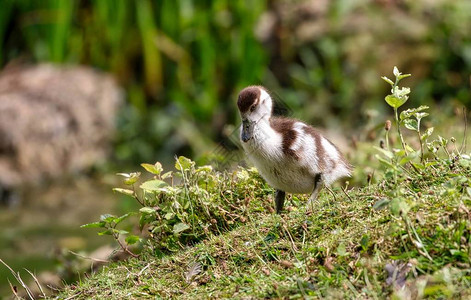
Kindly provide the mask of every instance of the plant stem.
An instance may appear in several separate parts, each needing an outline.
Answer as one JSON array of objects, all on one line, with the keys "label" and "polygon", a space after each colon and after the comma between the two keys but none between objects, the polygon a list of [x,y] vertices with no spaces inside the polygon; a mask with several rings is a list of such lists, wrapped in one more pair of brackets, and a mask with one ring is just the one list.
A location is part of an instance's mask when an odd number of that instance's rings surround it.
[{"label": "plant stem", "polygon": [[144,202],[145,197],[143,194],[143,201],[140,201],[140,200],[137,194],[134,183],[132,186],[134,193],[133,198],[135,198],[135,199],[141,206],[145,207],[145,203]]},{"label": "plant stem", "polygon": [[423,163],[424,156],[423,145],[420,134],[420,131],[417,131],[418,136],[420,145],[420,152],[421,150],[420,159],[421,163]]},{"label": "plant stem", "polygon": [[138,257],[140,256],[130,251],[127,246],[123,245],[119,239],[119,234],[113,234],[114,239],[115,239],[123,251],[127,253],[133,257]]},{"label": "plant stem", "polygon": [[[406,225],[406,230],[407,228],[408,235],[412,243],[420,254],[425,257],[431,261],[433,261],[433,260],[426,249],[424,244],[410,221],[410,220],[407,216],[403,216],[403,219]],[[411,229],[414,234],[415,238],[418,243],[420,243],[421,247],[418,246],[415,242],[413,236],[412,238]],[[420,249],[423,248],[423,250]]]},{"label": "plant stem", "polygon": [[[405,152],[405,155],[408,155],[408,151],[407,151],[406,147],[402,134],[400,130],[400,126],[399,121],[397,108],[394,108],[396,125],[397,127],[398,134],[400,138],[401,142],[401,144]],[[411,163],[413,162],[409,162],[409,163],[414,170],[418,173],[419,173],[419,170]],[[422,145],[421,143],[421,147],[422,149]],[[397,85],[397,80],[396,83]],[[420,134],[419,137],[420,139]]]},{"label": "plant stem", "polygon": [[177,158],[177,163],[179,164],[182,177],[184,185],[185,190],[185,194],[187,201],[189,201],[191,212],[191,222],[192,232],[194,236],[196,236],[195,233],[194,218],[194,214],[193,205],[190,196],[188,184],[189,184],[189,179],[186,175],[182,165],[180,163]]},{"label": "plant stem", "polygon": [[399,121],[397,108],[394,108],[395,115],[395,119],[398,133],[399,136],[401,141],[401,144],[404,150],[406,155],[408,154],[402,134],[400,130],[400,126]]}]

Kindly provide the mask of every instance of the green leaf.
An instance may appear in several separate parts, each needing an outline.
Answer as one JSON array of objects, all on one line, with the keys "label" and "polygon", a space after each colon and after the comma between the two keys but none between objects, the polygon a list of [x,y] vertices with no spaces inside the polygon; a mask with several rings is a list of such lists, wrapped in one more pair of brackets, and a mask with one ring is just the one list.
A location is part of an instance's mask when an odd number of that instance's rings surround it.
[{"label": "green leaf", "polygon": [[160,177],[163,179],[165,179],[171,177],[173,172],[171,171],[165,173]]},{"label": "green leaf", "polygon": [[401,200],[397,198],[394,198],[390,203],[390,209],[392,214],[396,216],[398,216],[400,212],[400,204]]},{"label": "green leaf", "polygon": [[412,147],[407,144],[406,143],[405,147],[408,152],[415,152],[415,148],[414,150]]},{"label": "green leaf", "polygon": [[386,76],[382,76],[381,78],[392,86],[394,85],[394,82],[387,77]]},{"label": "green leaf", "polygon": [[373,209],[378,210],[380,210],[387,206],[390,202],[388,199],[384,198],[383,198],[379,200],[373,205]]},{"label": "green leaf", "polygon": [[[393,149],[396,157],[402,157],[406,155],[406,150],[402,149]],[[407,149],[407,146],[406,147]]]},{"label": "green leaf", "polygon": [[125,179],[124,182],[126,185],[133,185],[138,180],[139,176],[135,176],[137,177],[132,177],[128,179]]},{"label": "green leaf", "polygon": [[107,229],[107,230],[99,232],[98,235],[100,236],[107,235],[111,235],[113,234],[113,230],[111,229]]},{"label": "green leaf", "polygon": [[369,236],[365,234],[366,235],[363,235],[360,241],[360,244],[364,252],[365,251],[367,250],[369,246],[369,242],[370,240]]},{"label": "green leaf", "polygon": [[128,189],[118,188],[114,188],[112,189],[115,193],[116,192],[129,196],[133,197],[134,195],[134,191]]},{"label": "green leaf", "polygon": [[429,137],[431,136],[434,130],[434,127],[431,127],[427,129],[424,133],[424,134],[421,135],[421,140],[424,141]]},{"label": "green leaf", "polygon": [[402,74],[397,77],[399,79],[397,80],[402,80],[403,79],[411,76],[411,74]]},{"label": "green leaf", "polygon": [[401,201],[400,206],[401,212],[402,212],[404,216],[405,215],[409,212],[410,208],[409,204],[405,201]]},{"label": "green leaf", "polygon": [[129,233],[128,231],[116,229],[112,229],[113,233],[122,234],[120,235],[125,235]]},{"label": "green leaf", "polygon": [[404,110],[400,113],[399,118],[402,122],[405,119],[409,118],[411,115],[410,111],[408,110]]},{"label": "green leaf", "polygon": [[378,159],[378,161],[386,167],[391,169],[397,171],[396,165],[395,167],[391,162],[390,162],[384,159],[378,155],[374,156]]},{"label": "green leaf", "polygon": [[139,223],[139,227],[141,231],[142,231],[142,230],[144,226],[147,222],[147,217],[148,215],[147,214],[143,214],[140,216]]},{"label": "green leaf", "polygon": [[421,112],[419,113],[415,113],[414,115],[418,121],[419,120],[420,120],[425,117],[429,115],[429,114],[425,112]]},{"label": "green leaf", "polygon": [[420,163],[411,162],[412,165],[416,168],[420,170],[425,170],[426,166],[424,164]]},{"label": "green leaf", "polygon": [[338,247],[337,248],[336,253],[340,256],[344,256],[348,255],[348,252],[346,251],[346,247],[344,243],[340,243]]},{"label": "green leaf", "polygon": [[165,214],[164,218],[168,220],[174,219],[173,218],[175,215],[175,213],[171,212],[169,212]]},{"label": "green leaf", "polygon": [[405,98],[401,99],[393,95],[387,95],[385,98],[385,100],[390,106],[394,108],[398,108],[404,104],[407,100],[407,98]]},{"label": "green leaf", "polygon": [[142,207],[139,211],[143,214],[147,215],[154,214],[156,213],[155,209],[154,209],[151,207]]},{"label": "green leaf", "polygon": [[408,96],[407,96],[410,92],[410,88],[406,87],[402,87],[400,88],[397,86],[396,86],[393,91],[393,95],[399,98],[404,100],[405,102],[408,98]]},{"label": "green leaf", "polygon": [[391,202],[390,207],[392,215],[399,216],[401,212],[403,215],[407,214],[410,208],[409,207],[409,206],[404,199],[400,198],[394,198]]},{"label": "green leaf", "polygon": [[118,224],[130,216],[135,214],[134,212],[130,212],[115,219],[115,224]]},{"label": "green leaf", "polygon": [[413,119],[406,119],[402,121],[404,122],[403,123],[406,128],[410,130],[417,131],[417,132],[419,131],[418,124],[417,120]]},{"label": "green leaf", "polygon": [[212,166],[208,165],[203,166],[199,167],[198,167],[196,171],[196,173],[203,172],[209,173],[210,172],[213,170]]},{"label": "green leaf", "polygon": [[195,163],[189,159],[183,156],[180,156],[177,161],[175,165],[175,168],[180,171],[186,171],[190,169]]},{"label": "green leaf", "polygon": [[140,172],[135,172],[131,173],[117,173],[117,175],[124,177],[125,177],[124,183],[127,185],[131,185],[135,183],[139,178],[141,174]]},{"label": "green leaf", "polygon": [[425,165],[425,167],[428,167],[433,166],[438,164],[438,162],[436,161],[429,161],[431,162],[427,162]]},{"label": "green leaf", "polygon": [[155,165],[144,163],[140,165],[149,172],[156,175],[160,175],[163,170],[162,166],[159,161],[154,164]]},{"label": "green leaf", "polygon": [[130,235],[126,237],[125,241],[128,245],[132,245],[136,243],[140,240],[140,237],[135,235]]},{"label": "green leaf", "polygon": [[145,182],[140,185],[140,188],[147,191],[162,191],[162,187],[163,188],[169,185],[165,182],[161,180],[153,179],[155,180],[150,180]]},{"label": "green leaf", "polygon": [[463,158],[459,160],[460,166],[461,166],[465,168],[469,168],[471,165],[471,161],[467,159],[463,159]]},{"label": "green leaf", "polygon": [[113,215],[109,214],[104,214],[100,216],[100,220],[103,222],[110,223],[116,220],[117,217]]},{"label": "green leaf", "polygon": [[394,66],[393,71],[393,75],[394,73],[395,77],[399,77],[401,74],[396,66]]},{"label": "green leaf", "polygon": [[386,157],[390,159],[391,159],[395,156],[394,155],[391,151],[385,149],[379,148],[381,147],[374,146],[374,148],[378,151],[379,151]]},{"label": "green leaf", "polygon": [[400,115],[400,119],[402,120],[410,117],[415,114],[427,109],[429,109],[429,107],[425,105],[422,105],[416,108],[413,108],[402,111]]},{"label": "green leaf", "polygon": [[402,157],[400,161],[399,160],[399,165],[401,165],[402,166],[416,158],[418,155],[418,153],[416,152],[412,152],[410,153],[406,156]]},{"label": "green leaf", "polygon": [[178,223],[174,225],[173,229],[173,233],[176,234],[177,234],[186,230],[190,228],[190,226],[184,223]]},{"label": "green leaf", "polygon": [[440,136],[438,136],[438,140],[440,145],[442,146],[446,146],[448,144],[448,140]]},{"label": "green leaf", "polygon": [[106,223],[101,221],[99,222],[95,222],[86,224],[79,226],[82,228],[101,228],[105,227]]}]

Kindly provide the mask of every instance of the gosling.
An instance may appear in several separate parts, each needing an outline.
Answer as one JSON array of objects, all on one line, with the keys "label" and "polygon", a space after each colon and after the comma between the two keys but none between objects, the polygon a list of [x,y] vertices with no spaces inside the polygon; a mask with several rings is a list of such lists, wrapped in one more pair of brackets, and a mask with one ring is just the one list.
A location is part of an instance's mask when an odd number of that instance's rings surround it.
[{"label": "gosling", "polygon": [[276,117],[272,115],[273,107],[273,101],[267,89],[261,86],[249,86],[239,93],[237,104],[242,121],[240,136],[243,148],[250,161],[253,163],[267,183],[276,189],[275,202],[277,214],[282,211],[286,192],[298,194],[311,194],[308,204],[312,205],[317,198],[322,187],[330,185],[339,179],[351,176],[351,167],[336,146],[323,136],[314,128],[298,120],[282,117]]}]

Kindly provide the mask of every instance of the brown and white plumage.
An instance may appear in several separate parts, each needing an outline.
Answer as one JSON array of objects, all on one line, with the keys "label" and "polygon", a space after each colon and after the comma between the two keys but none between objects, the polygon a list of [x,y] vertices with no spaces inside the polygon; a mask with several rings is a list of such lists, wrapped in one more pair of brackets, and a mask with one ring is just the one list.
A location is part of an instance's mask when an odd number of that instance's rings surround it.
[{"label": "brown and white plumage", "polygon": [[237,103],[242,120],[241,139],[243,147],[249,159],[257,168],[264,179],[277,190],[276,201],[277,212],[280,212],[283,206],[285,192],[302,194],[311,193],[310,202],[314,201],[323,185],[329,185],[343,177],[351,176],[351,167],[337,148],[327,139],[314,128],[296,119],[272,116],[273,101],[266,89],[260,86],[250,86],[240,92]]}]

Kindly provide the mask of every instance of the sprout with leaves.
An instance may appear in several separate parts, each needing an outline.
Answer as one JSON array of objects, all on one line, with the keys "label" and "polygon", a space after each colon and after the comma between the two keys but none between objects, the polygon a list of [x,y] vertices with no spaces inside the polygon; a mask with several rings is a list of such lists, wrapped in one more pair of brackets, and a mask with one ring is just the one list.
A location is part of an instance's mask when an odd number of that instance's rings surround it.
[{"label": "sprout with leaves", "polygon": [[[126,214],[119,217],[109,214],[105,214],[100,217],[100,221],[87,224],[81,226],[81,228],[103,228],[105,229],[99,232],[98,231],[98,235],[109,235],[113,237],[122,249],[125,252],[129,254],[134,257],[139,256],[129,250],[128,246],[136,243],[141,240],[138,236],[130,234],[128,231],[117,229],[117,225],[130,216],[135,214],[131,212]],[[125,239],[126,245],[121,242],[120,236],[127,236]]]},{"label": "sprout with leaves", "polygon": [[411,76],[411,74],[404,74],[400,73],[396,66],[393,69],[393,73],[396,78],[394,82],[385,76],[380,77],[391,85],[391,94],[386,96],[385,100],[394,110],[395,114],[395,118],[398,134],[400,136],[401,142],[403,149],[407,152],[405,143],[402,134],[400,130],[400,126],[398,114],[398,108],[402,106],[409,98],[408,94],[410,93],[410,88],[406,87],[399,88],[398,83],[403,79]]},{"label": "sprout with leaves", "polygon": [[[402,74],[395,65],[393,69],[393,73],[396,78],[394,82],[385,76],[380,77],[385,81],[391,85],[391,93],[385,97],[385,101],[394,109],[397,131],[401,141],[402,146],[406,156],[407,156],[409,152],[415,152],[405,144],[403,136],[400,129],[400,125],[404,125],[408,129],[416,132],[419,140],[420,148],[420,161],[423,162],[424,156],[424,145],[433,132],[434,128],[429,128],[425,133],[421,134],[420,129],[421,119],[429,115],[425,111],[430,107],[426,106],[421,106],[417,108],[408,109],[401,112],[400,116],[398,116],[398,108],[400,107],[408,100],[410,92],[410,88],[406,87],[399,87],[398,84],[403,79],[411,76],[411,74]],[[414,169],[416,170],[421,165],[411,163]],[[410,156],[411,160],[415,155],[414,153]]]},{"label": "sprout with leaves", "polygon": [[[393,70],[395,78],[394,82],[385,76],[380,77],[385,81],[391,85],[391,93],[385,97],[385,101],[394,109],[397,130],[403,150],[393,148],[390,152],[389,146],[385,149],[377,148],[383,155],[386,159],[377,155],[378,160],[387,168],[386,177],[392,178],[393,184],[397,186],[406,179],[404,168],[405,164],[409,164],[417,172],[435,164],[431,162],[424,163],[424,144],[433,131],[433,128],[429,128],[425,133],[421,134],[420,127],[422,119],[428,115],[425,111],[430,107],[422,106],[416,108],[404,110],[398,115],[398,109],[408,100],[410,92],[410,88],[406,87],[399,87],[399,81],[412,75],[400,73],[396,66]],[[408,237],[415,246],[417,251],[427,259],[432,260],[421,238],[415,229],[413,222],[409,218],[408,213],[411,207],[401,189],[394,189],[388,198],[383,198],[374,205],[374,209],[380,209],[385,206],[389,206],[391,214],[396,218],[400,218],[404,223]],[[420,143],[420,163],[413,162],[418,152],[406,144],[400,129],[401,125],[410,130],[416,132]],[[386,135],[386,139],[388,139],[388,134],[391,126],[388,120],[385,125]]]}]

